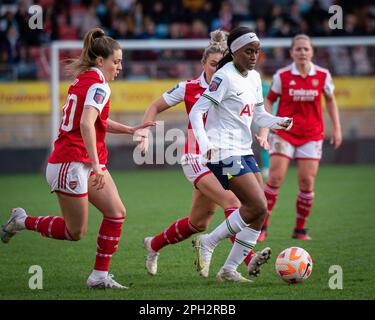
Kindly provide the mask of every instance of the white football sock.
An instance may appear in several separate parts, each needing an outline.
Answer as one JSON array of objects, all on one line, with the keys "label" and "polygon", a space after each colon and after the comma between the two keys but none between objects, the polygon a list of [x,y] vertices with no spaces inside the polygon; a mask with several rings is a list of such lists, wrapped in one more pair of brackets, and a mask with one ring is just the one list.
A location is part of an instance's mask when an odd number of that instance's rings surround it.
[{"label": "white football sock", "polygon": [[106,278],[108,274],[108,271],[93,270],[89,277],[91,278],[98,279]]},{"label": "white football sock", "polygon": [[243,262],[250,252],[255,246],[260,233],[261,232],[247,227],[238,233],[237,233],[235,241],[224,265],[223,268],[227,270],[236,270],[239,265]]},{"label": "white football sock", "polygon": [[248,224],[245,223],[240,215],[238,208],[225,220],[209,234],[204,238],[204,244],[207,244],[210,248],[215,248],[220,241],[226,238],[228,238],[236,234],[246,227]]}]

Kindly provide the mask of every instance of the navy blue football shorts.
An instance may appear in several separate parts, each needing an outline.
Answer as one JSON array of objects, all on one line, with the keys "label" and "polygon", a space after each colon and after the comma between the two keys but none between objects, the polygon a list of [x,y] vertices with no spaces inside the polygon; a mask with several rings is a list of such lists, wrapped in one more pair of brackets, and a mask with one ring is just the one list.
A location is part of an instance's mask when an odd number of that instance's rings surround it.
[{"label": "navy blue football shorts", "polygon": [[217,162],[213,162],[207,163],[207,166],[220,182],[224,189],[229,189],[229,181],[234,177],[243,175],[247,173],[256,173],[260,172],[259,167],[253,155],[248,155],[244,156],[232,156],[221,161]]}]

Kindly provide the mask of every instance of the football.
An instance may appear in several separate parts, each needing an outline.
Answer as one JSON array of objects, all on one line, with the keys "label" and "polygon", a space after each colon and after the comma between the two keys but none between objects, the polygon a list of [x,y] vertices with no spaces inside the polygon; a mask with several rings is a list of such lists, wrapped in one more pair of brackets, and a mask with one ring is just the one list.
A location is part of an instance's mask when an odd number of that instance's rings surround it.
[{"label": "football", "polygon": [[311,258],[308,252],[302,248],[296,247],[291,247],[282,251],[278,256],[275,263],[276,272],[283,280],[289,283],[296,283],[301,282],[305,280],[310,277],[312,271],[313,263]]}]

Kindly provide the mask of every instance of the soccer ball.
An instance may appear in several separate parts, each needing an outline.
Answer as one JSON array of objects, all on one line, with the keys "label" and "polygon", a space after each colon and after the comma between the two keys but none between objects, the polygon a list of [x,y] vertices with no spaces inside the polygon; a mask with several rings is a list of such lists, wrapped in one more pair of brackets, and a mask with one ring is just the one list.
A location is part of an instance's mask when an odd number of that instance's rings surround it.
[{"label": "soccer ball", "polygon": [[289,283],[294,283],[301,282],[307,279],[311,274],[313,265],[312,260],[308,252],[302,248],[296,247],[291,247],[282,251],[278,256],[275,263],[276,272],[283,280]]}]

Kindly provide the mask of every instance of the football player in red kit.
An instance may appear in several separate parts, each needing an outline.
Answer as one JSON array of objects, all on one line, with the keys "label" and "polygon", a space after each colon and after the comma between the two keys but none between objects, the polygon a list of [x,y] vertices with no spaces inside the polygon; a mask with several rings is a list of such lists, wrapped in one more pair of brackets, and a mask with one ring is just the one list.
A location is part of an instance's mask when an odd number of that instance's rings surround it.
[{"label": "football player in red kit", "polygon": [[[199,147],[194,135],[189,120],[188,127],[188,134],[181,163],[185,176],[195,187],[192,198],[192,205],[189,215],[174,222],[159,234],[144,239],[144,245],[147,251],[146,268],[149,274],[153,275],[157,274],[157,262],[161,249],[167,245],[180,242],[188,238],[193,234],[206,230],[219,204],[227,217],[240,206],[240,202],[232,192],[224,189],[217,179],[202,161],[202,156],[199,151]],[[205,49],[201,60],[203,71],[201,75],[194,79],[181,82],[165,93],[145,111],[144,121],[154,121],[158,113],[162,112],[184,101],[188,115],[194,104],[208,87],[218,64],[227,48],[226,35],[223,31],[216,30],[212,32],[210,45]],[[245,261],[251,275],[258,275],[261,265],[270,258],[270,249],[266,248],[256,253],[251,251]],[[142,150],[146,151],[148,147],[148,138],[142,138],[141,145]],[[200,272],[203,277],[208,277],[208,269]],[[145,133],[141,136],[148,136],[148,130],[144,129]]]},{"label": "football player in red kit", "polygon": [[[285,175],[291,160],[296,159],[297,163],[299,191],[296,202],[296,222],[292,237],[304,240],[311,240],[304,226],[310,213],[314,197],[314,184],[322,154],[322,147],[324,135],[324,125],[322,114],[321,97],[324,96],[327,108],[332,124],[331,144],[335,144],[335,149],[339,148],[342,142],[342,135],[339,114],[334,93],[334,86],[329,71],[312,63],[313,49],[311,39],[307,36],[302,34],[294,37],[290,51],[294,63],[277,71],[273,77],[273,81],[265,103],[267,110],[271,111],[273,103],[279,98],[278,116],[284,116],[293,117],[294,125],[290,131],[279,131],[270,133],[269,140],[270,154],[271,158],[269,175],[265,187],[265,193],[268,203],[268,213],[260,235],[257,241],[264,241],[266,236],[269,217],[277,199],[279,190],[284,180]],[[261,129],[261,136],[266,137],[266,129]]]},{"label": "football player in red kit", "polygon": [[88,32],[84,39],[84,46],[80,57],[69,64],[66,69],[76,77],[69,89],[67,99],[63,109],[63,114],[58,137],[54,145],[54,149],[48,160],[46,176],[52,192],[56,193],[61,208],[62,216],[29,216],[23,208],[16,208],[12,210],[10,219],[0,228],[0,238],[5,244],[18,232],[25,229],[38,232],[43,236],[55,239],[75,241],[82,239],[87,230],[88,218],[88,204],[91,203],[102,213],[103,217],[97,240],[97,249],[94,268],[87,280],[88,288],[115,288],[122,289],[127,288],[114,280],[112,275],[108,274],[110,261],[117,248],[120,239],[122,226],[126,212],[114,182],[106,167],[107,159],[107,150],[105,142],[106,132],[132,134],[137,130],[155,124],[150,122],[137,127],[129,127],[109,119],[110,99],[111,92],[108,82],[114,80],[122,68],[122,51],[118,42],[105,35],[103,30],[96,28]]}]

